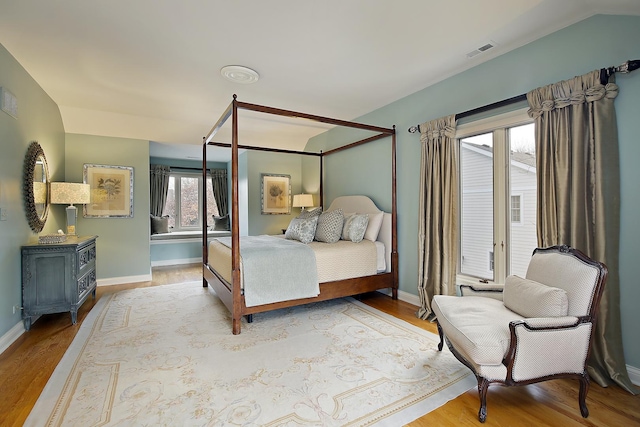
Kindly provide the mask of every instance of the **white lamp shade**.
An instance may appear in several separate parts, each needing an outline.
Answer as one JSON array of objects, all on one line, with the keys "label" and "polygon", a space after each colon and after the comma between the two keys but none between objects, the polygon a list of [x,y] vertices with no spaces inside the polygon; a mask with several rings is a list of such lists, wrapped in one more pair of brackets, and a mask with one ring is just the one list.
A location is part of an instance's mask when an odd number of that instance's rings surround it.
[{"label": "white lamp shade", "polygon": [[51,203],[56,204],[86,204],[90,202],[90,184],[58,182],[52,182],[50,187],[51,193]]},{"label": "white lamp shade", "polygon": [[299,194],[293,196],[293,202],[292,206],[295,207],[300,207],[304,208],[306,207],[310,207],[314,205],[313,198],[314,197],[310,194]]},{"label": "white lamp shade", "polygon": [[47,182],[39,182],[35,181],[37,182],[33,182],[34,202],[37,204],[45,204],[47,201]]}]

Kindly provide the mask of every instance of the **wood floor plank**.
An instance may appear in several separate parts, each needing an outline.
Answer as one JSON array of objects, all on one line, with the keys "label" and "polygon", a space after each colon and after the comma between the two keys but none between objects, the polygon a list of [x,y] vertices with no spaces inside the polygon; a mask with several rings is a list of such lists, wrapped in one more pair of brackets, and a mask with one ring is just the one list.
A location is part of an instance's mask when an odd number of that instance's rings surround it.
[{"label": "wood floor plank", "polygon": [[[43,316],[34,323],[30,331],[25,333],[0,356],[0,426],[22,426],[44,387],[90,310],[102,296],[126,289],[201,280],[201,265],[195,265],[153,268],[152,281],[133,284],[99,287],[96,300],[89,299],[79,310],[77,324],[72,326],[69,313],[54,314]],[[640,396],[634,396],[615,386],[603,388],[592,382],[587,398],[590,415],[587,419],[582,419],[578,406],[578,382],[574,380],[556,380],[548,382],[519,387],[489,386],[486,426],[510,427],[533,426],[640,426]],[[454,426],[478,426],[477,414],[479,406],[478,392],[474,388],[408,425],[413,427]],[[418,308],[400,300],[395,301],[379,293],[373,293],[358,297],[362,302],[433,333],[438,333],[435,324],[418,319],[415,314]],[[259,322],[259,315],[255,315],[254,320]]]}]

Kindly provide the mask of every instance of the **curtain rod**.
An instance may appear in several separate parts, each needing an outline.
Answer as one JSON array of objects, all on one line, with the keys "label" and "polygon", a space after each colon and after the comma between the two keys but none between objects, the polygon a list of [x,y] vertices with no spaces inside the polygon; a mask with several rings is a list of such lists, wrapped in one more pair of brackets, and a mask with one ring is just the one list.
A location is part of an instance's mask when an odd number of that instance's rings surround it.
[{"label": "curtain rod", "polygon": [[[459,119],[491,110],[497,108],[505,106],[526,100],[526,94],[523,94],[499,101],[497,102],[459,113],[455,115],[456,119]],[[620,65],[601,69],[601,80],[604,85],[609,77],[617,72],[622,73],[628,73],[637,69],[640,68],[640,60],[628,60]],[[410,133],[415,133],[420,131],[419,125],[409,127],[408,132]]]}]

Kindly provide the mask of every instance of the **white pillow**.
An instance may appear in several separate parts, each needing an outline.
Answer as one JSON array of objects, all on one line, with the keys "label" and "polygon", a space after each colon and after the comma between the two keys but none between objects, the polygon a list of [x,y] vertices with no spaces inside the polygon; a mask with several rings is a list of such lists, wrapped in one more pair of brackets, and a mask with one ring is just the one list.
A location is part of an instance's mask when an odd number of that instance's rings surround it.
[{"label": "white pillow", "polygon": [[384,213],[383,211],[376,213],[369,213],[368,215],[369,219],[367,229],[363,238],[374,242],[376,241],[382,224]]},{"label": "white pillow", "polygon": [[555,317],[559,317],[566,316],[568,312],[568,299],[566,290],[545,285],[535,281],[522,278],[518,276],[513,275],[506,278],[503,295],[503,301],[505,306],[512,311],[526,318]]},{"label": "white pillow", "polygon": [[343,230],[342,233],[342,240],[349,240],[355,243],[358,243],[362,241],[368,225],[369,219],[367,214],[352,214],[345,217]]}]

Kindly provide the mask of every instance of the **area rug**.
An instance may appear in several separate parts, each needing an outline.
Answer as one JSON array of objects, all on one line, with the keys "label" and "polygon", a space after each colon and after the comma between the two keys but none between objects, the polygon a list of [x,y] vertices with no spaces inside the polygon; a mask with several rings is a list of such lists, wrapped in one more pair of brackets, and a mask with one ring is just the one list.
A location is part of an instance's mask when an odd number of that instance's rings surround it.
[{"label": "area rug", "polygon": [[398,426],[410,422],[475,386],[476,382],[471,373],[446,350],[437,352],[438,337],[350,298],[317,303],[255,315],[253,324],[243,323],[242,334],[231,335],[230,315],[213,291],[198,282],[127,290],[101,298],[84,321],[75,339],[51,377],[25,424],[29,426],[284,426]]}]

